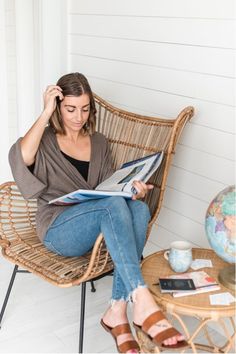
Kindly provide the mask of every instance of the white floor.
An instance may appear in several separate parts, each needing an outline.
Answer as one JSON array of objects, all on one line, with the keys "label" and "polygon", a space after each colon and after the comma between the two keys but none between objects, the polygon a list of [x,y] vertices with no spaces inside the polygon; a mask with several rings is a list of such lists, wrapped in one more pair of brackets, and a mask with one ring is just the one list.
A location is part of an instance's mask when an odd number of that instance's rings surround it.
[{"label": "white floor", "polygon": [[[0,331],[0,353],[74,353],[78,352],[78,343],[80,307],[80,287],[65,289],[58,288],[51,285],[31,274],[18,274],[16,278],[6,311],[2,323],[2,327]],[[86,310],[84,349],[84,353],[116,353],[116,348],[110,335],[105,332],[99,323],[102,315],[108,305],[111,289],[112,277],[108,276],[96,282],[96,292],[91,294],[89,283],[87,287]],[[0,308],[3,301],[14,266],[0,256]],[[152,253],[163,248],[167,248],[171,241],[171,236],[162,238],[162,242],[158,242],[156,235],[156,228],[154,227],[150,240],[146,246],[145,251],[145,255]],[[224,338],[216,325],[215,329],[211,328],[211,332],[216,343],[222,345],[224,344]],[[193,328],[196,324],[195,319],[187,318],[189,328]],[[205,341],[204,337],[198,340]],[[231,349],[231,353],[235,352]]]}]

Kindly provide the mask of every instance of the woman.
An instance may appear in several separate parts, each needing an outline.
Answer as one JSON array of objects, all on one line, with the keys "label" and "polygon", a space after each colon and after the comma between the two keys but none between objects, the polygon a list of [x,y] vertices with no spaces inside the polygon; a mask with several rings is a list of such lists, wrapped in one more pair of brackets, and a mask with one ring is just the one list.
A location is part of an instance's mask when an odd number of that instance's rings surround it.
[{"label": "woman", "polygon": [[57,85],[48,86],[44,94],[44,107],[43,112],[24,137],[19,139],[12,147],[9,154],[9,159],[15,180],[20,190],[25,198],[37,198],[38,204],[38,210],[36,219],[38,236],[49,250],[63,256],[81,256],[92,248],[99,233],[103,233],[107,247],[115,265],[111,304],[103,316],[101,324],[114,338],[119,352],[139,352],[139,347],[132,335],[127,316],[127,303],[130,298],[133,302],[133,324],[150,336],[157,346],[173,349],[187,346],[182,335],[174,329],[162,314],[144,282],[140,269],[139,262],[143,251],[148,223],[150,216],[147,205],[139,199],[144,197],[152,186],[139,181],[133,183],[138,193],[130,200],[126,200],[121,197],[108,197],[70,206],[48,205],[49,201],[79,188],[93,189],[113,173],[108,142],[102,134],[95,132],[95,119],[96,111],[94,99],[87,79],[80,73],[66,74],[58,80]]}]

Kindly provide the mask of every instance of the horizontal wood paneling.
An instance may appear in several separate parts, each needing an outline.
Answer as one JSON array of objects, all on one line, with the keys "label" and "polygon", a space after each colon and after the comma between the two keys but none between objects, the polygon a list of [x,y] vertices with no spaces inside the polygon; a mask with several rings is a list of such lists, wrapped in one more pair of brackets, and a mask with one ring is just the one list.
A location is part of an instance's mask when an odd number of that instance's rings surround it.
[{"label": "horizontal wood paneling", "polygon": [[[190,96],[196,97],[198,92],[201,93],[202,97],[206,98],[208,93],[210,97],[207,98],[217,102],[224,94],[225,99],[229,99],[229,93],[232,92],[231,99],[233,104],[234,98],[234,82],[227,79],[218,78],[210,76],[202,78],[197,74],[187,73],[176,75],[171,75],[169,71],[160,69],[147,67],[142,76],[136,73],[141,71],[139,65],[129,64],[91,58],[79,57],[78,60],[80,67],[89,76],[95,76],[97,72],[102,72],[105,80],[114,80],[122,84],[136,86],[148,89],[147,82],[151,82],[151,89],[155,91],[156,82],[161,82],[158,87],[163,93],[166,92],[173,94],[173,92],[168,92],[171,90],[183,96]],[[192,147],[195,149],[232,160],[234,159],[234,150],[230,148],[234,142],[234,137],[231,133],[229,134],[204,127],[189,124],[181,140],[182,144]],[[173,80],[177,84],[173,85]],[[192,87],[193,92],[189,92]],[[222,85],[224,80],[225,85]],[[215,87],[215,92],[212,91]],[[209,145],[209,140],[212,143]],[[166,80],[163,79],[165,75]]]},{"label": "horizontal wood paneling", "polygon": [[[217,131],[211,128],[208,128],[194,124],[189,124],[181,137],[180,142],[182,145],[213,155],[227,159],[235,162],[235,150],[231,148],[234,146],[235,136],[231,133],[226,134],[226,133],[221,131]],[[209,145],[209,141],[211,142]]]},{"label": "horizontal wood paneling", "polygon": [[233,11],[235,4],[234,0],[227,0],[227,6],[222,6],[225,4],[224,0],[180,0],[176,1],[170,0],[149,0],[145,3],[141,0],[121,0],[118,2],[107,0],[101,0],[97,1],[91,0],[82,1],[74,0],[70,0],[70,8],[73,13],[100,14],[112,15],[135,16],[155,16],[197,18],[199,17],[204,18],[227,18],[229,19],[233,17]]},{"label": "horizontal wood paneling", "polygon": [[234,162],[229,160],[206,153],[184,146],[179,144],[177,148],[176,153],[173,164],[177,166],[192,172],[197,175],[204,176],[209,179],[219,183],[223,183],[227,185],[234,184],[235,180],[235,166]]},{"label": "horizontal wood paneling", "polygon": [[222,190],[227,186],[223,183],[221,183],[195,173],[174,165],[172,165],[167,181],[167,186],[172,189],[176,189],[177,191],[185,193],[195,198],[205,202],[209,204],[209,201],[213,199],[217,190]]},{"label": "horizontal wood paneling", "polygon": [[81,56],[77,55],[74,59],[84,70],[89,76],[97,76],[107,80],[112,80],[126,85],[130,85],[140,87],[151,90],[160,91],[164,93],[176,94],[182,96],[204,100],[211,102],[215,102],[227,105],[234,105],[235,91],[234,80],[227,78],[208,75],[204,75],[190,72],[182,72],[154,67],[146,66],[145,69],[139,64],[135,64],[112,61],[105,59],[100,59]]},{"label": "horizontal wood paneling", "polygon": [[165,193],[165,195],[164,206],[170,210],[175,211],[193,221],[197,222],[201,224],[204,220],[206,211],[208,207],[209,203],[198,199],[187,194],[176,190],[172,188],[167,187]]},{"label": "horizontal wood paneling", "polygon": [[176,70],[181,71],[188,71],[198,73],[203,73],[210,75],[233,77],[235,76],[235,51],[231,49],[223,50],[220,48],[210,48],[198,46],[184,46],[181,44],[157,43],[144,42],[132,40],[126,42],[122,39],[112,38],[107,38],[95,36],[88,36],[73,34],[71,36],[71,54],[77,54],[97,58],[101,58],[118,61],[135,63]]},{"label": "horizontal wood paneling", "polygon": [[[204,223],[203,219],[201,224],[179,213],[178,210],[174,211],[167,208],[167,207],[163,206],[160,212],[158,219],[158,223],[161,227],[174,235],[176,239],[180,239],[185,238],[183,239],[189,240],[195,244],[201,247],[210,247],[205,233]],[[163,234],[159,236],[164,238]]]},{"label": "horizontal wood paneling", "polygon": [[[201,239],[202,245],[199,244],[197,239],[192,238],[190,241],[189,237],[184,239],[183,235],[177,235],[167,229],[163,226],[159,224],[154,224],[153,231],[150,236],[149,240],[148,238],[148,242],[150,241],[154,246],[154,251],[150,252],[151,253],[155,252],[155,248],[157,247],[160,249],[168,249],[170,245],[171,242],[176,241],[176,239],[181,240],[187,240],[191,243],[193,247],[209,247],[209,245],[206,237],[204,233],[203,234]],[[145,248],[146,250],[146,245]]]},{"label": "horizontal wood paneling", "polygon": [[186,106],[191,105],[195,106],[196,113],[193,120],[193,124],[199,124],[203,126],[211,127],[217,130],[223,131],[231,133],[235,130],[235,111],[234,107],[224,105],[217,103],[213,103],[199,100],[199,99],[180,96],[178,94],[172,94],[131,86],[129,84],[125,85],[111,80],[110,81],[88,75],[84,67],[72,57],[70,67],[72,71],[80,71],[87,75],[94,91],[101,96],[114,103],[115,105],[120,106],[124,105],[127,109],[139,113],[140,111],[145,112],[150,115],[159,115],[168,118],[176,117],[179,112]]},{"label": "horizontal wood paneling", "polygon": [[235,48],[235,36],[233,35],[235,31],[235,25],[234,21],[221,19],[215,20],[184,18],[157,18],[129,17],[121,17],[86,15],[81,15],[72,13],[70,17],[70,33],[77,33],[87,35],[103,36],[113,38],[122,38],[128,40],[133,39],[143,41],[177,43],[181,43],[187,45],[195,45],[223,48]]}]

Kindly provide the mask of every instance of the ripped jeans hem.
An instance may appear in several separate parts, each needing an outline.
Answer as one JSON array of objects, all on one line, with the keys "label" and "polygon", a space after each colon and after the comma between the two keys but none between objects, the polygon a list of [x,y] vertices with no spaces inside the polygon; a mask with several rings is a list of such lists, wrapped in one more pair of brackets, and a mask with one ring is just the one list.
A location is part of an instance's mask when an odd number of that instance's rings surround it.
[{"label": "ripped jeans hem", "polygon": [[132,303],[136,301],[136,291],[141,288],[147,288],[147,285],[145,284],[141,285],[139,285],[133,290],[129,293],[127,297],[124,297],[124,296],[118,299],[111,298],[110,303],[111,307],[113,307],[116,303],[121,301],[126,302],[130,302]]}]

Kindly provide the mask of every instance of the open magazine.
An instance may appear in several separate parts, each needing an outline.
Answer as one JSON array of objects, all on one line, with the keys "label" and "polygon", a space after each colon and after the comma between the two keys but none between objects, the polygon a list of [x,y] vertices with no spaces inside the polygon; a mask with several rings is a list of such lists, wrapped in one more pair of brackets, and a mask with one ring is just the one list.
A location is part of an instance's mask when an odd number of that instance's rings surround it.
[{"label": "open magazine", "polygon": [[114,174],[97,186],[95,190],[91,190],[79,189],[75,191],[50,201],[49,204],[68,205],[83,202],[89,200],[107,197],[110,196],[120,196],[131,199],[132,195],[138,193],[132,185],[134,180],[139,180],[145,182],[147,182],[160,165],[164,155],[163,151],[123,164],[119,170],[115,171]]}]

